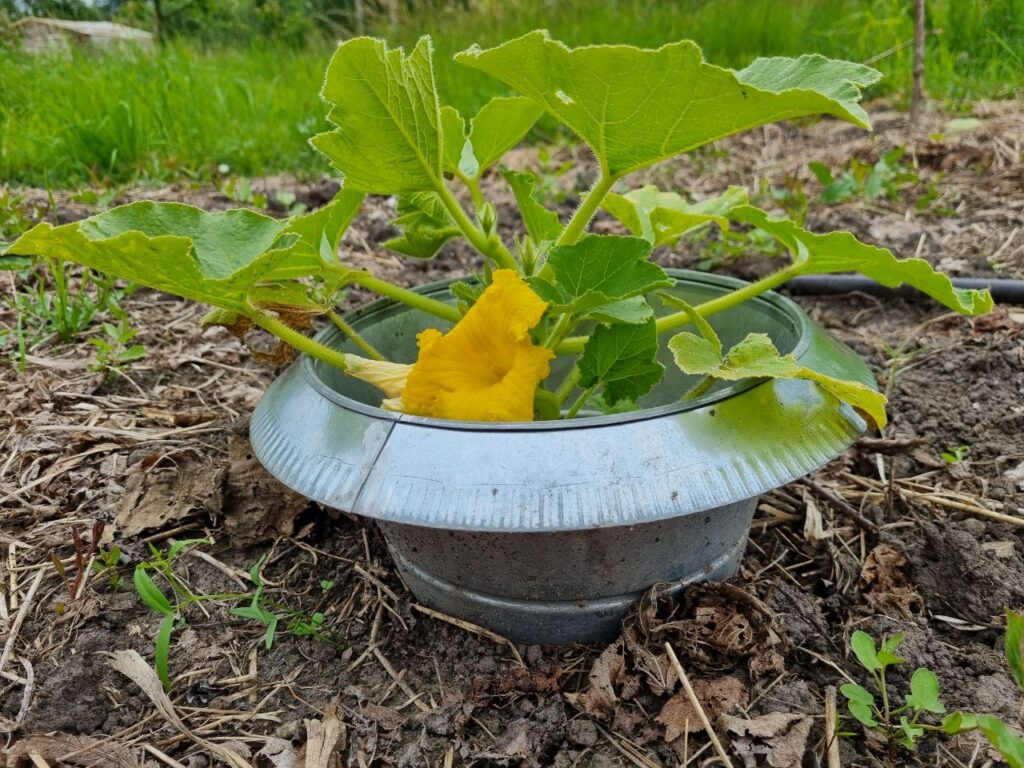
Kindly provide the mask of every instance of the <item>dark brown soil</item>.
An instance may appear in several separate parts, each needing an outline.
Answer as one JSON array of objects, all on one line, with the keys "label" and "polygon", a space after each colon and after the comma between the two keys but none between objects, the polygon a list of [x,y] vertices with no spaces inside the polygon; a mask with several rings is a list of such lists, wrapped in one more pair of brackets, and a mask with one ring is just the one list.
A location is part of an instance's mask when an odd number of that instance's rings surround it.
[{"label": "dark brown soil", "polygon": [[[656,597],[643,603],[611,646],[512,649],[421,613],[396,574],[374,525],[313,506],[281,489],[254,464],[244,439],[248,414],[275,373],[219,329],[199,330],[200,307],[142,290],[125,302],[148,355],[111,382],[88,370],[92,347],[49,342],[33,350],[24,374],[8,367],[0,375],[0,542],[8,555],[0,566],[0,640],[6,637],[37,573],[43,573],[5,671],[33,677],[30,704],[0,752],[10,765],[31,765],[29,752],[58,765],[158,765],[154,747],[189,768],[217,764],[210,742],[259,768],[310,765],[527,765],[588,766],[707,764],[714,754],[662,653],[662,643],[671,642],[738,766],[816,766],[825,764],[824,697],[847,676],[868,684],[848,650],[849,633],[860,628],[878,638],[902,632],[905,663],[888,676],[895,700],[901,701],[913,669],[924,665],[938,674],[947,708],[993,713],[1020,727],[1020,697],[1001,652],[1004,611],[1024,609],[1024,528],[983,516],[990,510],[1024,521],[1024,311],[1009,306],[974,321],[950,315],[926,300],[849,296],[799,299],[816,320],[864,355],[890,389],[892,425],[813,475],[813,485],[795,484],[764,497],[741,571],[728,585],[691,588],[678,602]],[[980,129],[917,152],[921,178],[892,201],[821,206],[805,162],[818,158],[833,166],[851,153],[870,161],[904,139],[901,115],[879,110],[877,134],[870,139],[829,122],[767,129],[649,176],[705,195],[755,176],[778,186],[799,177],[811,199],[807,221],[816,228],[851,227],[863,238],[969,275],[998,275],[1024,278],[1020,105],[979,105]],[[283,618],[271,649],[265,648],[262,625],[229,612],[249,601],[226,598],[187,606],[170,648],[171,699],[190,737],[166,719],[137,685],[111,667],[108,653],[134,649],[150,664],[160,616],[141,603],[131,583],[133,566],[178,538],[212,539],[176,560],[175,574],[194,595],[252,592],[247,570],[260,561],[266,605]],[[356,263],[413,284],[474,269],[473,258],[456,248],[429,262],[400,261],[382,250],[395,201],[374,199],[345,241]],[[845,716],[841,748],[842,766],[983,765],[996,758],[974,733],[952,739],[924,738],[915,754],[880,744]],[[122,549],[117,571],[93,568],[76,598],[68,595],[77,572],[72,531],[87,535],[94,519],[106,523],[102,541]],[[324,762],[302,762],[315,721],[342,722],[334,756]],[[24,683],[0,679],[0,727],[10,727],[22,710]],[[280,177],[256,188],[291,189],[313,206],[331,196],[330,183],[302,186]],[[212,190],[177,188],[158,193],[215,208],[228,204]],[[913,198],[934,181],[949,215],[917,210]],[[765,272],[771,262],[746,256],[715,267],[748,277]],[[702,256],[691,247],[658,254],[665,264],[693,266]],[[562,178],[567,209],[589,177],[585,166],[580,178]],[[90,212],[59,200],[50,217],[65,221]],[[863,531],[834,499],[856,507],[879,530]],[[822,514],[823,537],[805,533],[808,504]],[[947,465],[939,454],[955,446],[970,446],[963,461]],[[315,637],[295,632],[317,612],[324,617]],[[929,130],[941,130],[945,117],[931,114]],[[531,165],[533,153],[522,149],[515,161]],[[64,559],[64,579],[51,561]]]}]

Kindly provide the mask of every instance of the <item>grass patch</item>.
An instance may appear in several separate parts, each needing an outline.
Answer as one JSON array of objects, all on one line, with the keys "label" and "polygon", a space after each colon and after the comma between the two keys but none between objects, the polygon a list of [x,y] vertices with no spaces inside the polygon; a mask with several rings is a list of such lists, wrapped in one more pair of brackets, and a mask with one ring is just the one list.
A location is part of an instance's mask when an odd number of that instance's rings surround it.
[{"label": "grass patch", "polygon": [[[81,54],[47,58],[0,51],[0,180],[43,186],[72,186],[88,183],[150,179],[211,178],[222,163],[234,174],[253,175],[285,171],[320,173],[326,168],[305,140],[325,125],[317,92],[333,43],[315,40],[300,48],[260,41],[246,47],[208,49],[186,42],[171,43],[155,56]],[[503,88],[484,75],[449,62],[451,55],[474,42],[490,45],[541,26],[572,44],[620,42],[651,46],[683,38],[695,38],[711,62],[740,67],[759,55],[794,55],[812,51],[863,62],[897,48],[912,38],[912,4],[903,0],[790,0],[786,3],[721,0],[697,4],[630,0],[596,3],[586,0],[511,0],[466,10],[448,3],[426,3],[403,15],[394,29],[382,20],[372,32],[409,45],[424,32],[434,35],[438,56],[438,82],[446,100],[469,112]],[[1019,95],[1024,89],[1024,0],[993,0],[983,4],[949,0],[929,1],[929,28],[943,31],[928,38],[926,87],[932,96],[963,103],[979,98]],[[874,94],[908,92],[912,53],[908,45],[876,61],[887,77]]]}]

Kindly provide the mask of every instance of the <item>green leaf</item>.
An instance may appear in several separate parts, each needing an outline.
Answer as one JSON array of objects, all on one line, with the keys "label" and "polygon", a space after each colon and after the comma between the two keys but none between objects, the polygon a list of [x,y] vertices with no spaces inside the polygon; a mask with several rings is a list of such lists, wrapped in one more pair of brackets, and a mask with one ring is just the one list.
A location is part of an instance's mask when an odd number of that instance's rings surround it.
[{"label": "green leaf", "polygon": [[530,281],[552,305],[551,310],[557,312],[581,312],[604,306],[620,300],[642,295],[658,288],[671,286],[674,282],[661,267],[650,262],[651,245],[647,241],[631,237],[586,235],[573,245],[553,247],[549,254],[546,267],[554,278],[553,282],[544,278],[535,278]]},{"label": "green leaf", "polygon": [[875,706],[875,697],[868,690],[857,684],[853,683],[847,683],[840,687],[840,691],[850,702],[858,702],[869,707]]},{"label": "green leaf", "polygon": [[946,733],[950,735],[955,735],[962,732],[972,730],[978,727],[978,719],[976,715],[956,711],[943,718],[940,728]]},{"label": "green leaf", "polygon": [[732,381],[755,378],[805,379],[814,382],[825,391],[841,401],[848,403],[876,426],[885,426],[885,396],[860,382],[839,380],[800,365],[793,355],[781,355],[767,335],[762,333],[752,333],[729,350],[723,357],[709,340],[684,331],[672,338],[669,343],[677,365],[684,373],[708,376],[717,379]]},{"label": "green leaf", "polygon": [[654,317],[640,325],[625,324],[599,325],[588,340],[578,363],[581,388],[588,389],[603,385],[605,402],[612,405],[621,400],[637,400],[651,390],[664,374],[664,366],[656,360],[658,341]]},{"label": "green leaf", "polygon": [[212,540],[207,538],[191,538],[193,539],[177,540],[167,549],[166,560],[171,561],[186,548],[193,546],[214,544]]},{"label": "green leaf", "polygon": [[937,714],[944,714],[946,709],[939,699],[940,692],[938,679],[932,671],[926,668],[917,668],[913,674],[910,683],[911,693],[906,696],[907,705],[917,710],[922,710]]},{"label": "green leaf", "polygon": [[[332,258],[341,234],[357,211],[363,195],[340,194],[324,210],[280,221],[246,209],[210,213],[190,205],[144,201],[122,206],[81,221],[56,227],[44,222],[23,235],[9,249],[11,253],[32,254],[76,262],[105,273],[169,293],[235,312],[244,312],[248,295],[258,303],[267,296],[256,288],[271,281],[291,280],[324,272],[322,252],[325,242]],[[293,285],[288,293],[276,288],[276,302],[295,301],[303,307],[311,306],[304,287]]]},{"label": "green leaf", "polygon": [[997,718],[990,715],[979,715],[977,719],[978,725],[993,747],[1004,757],[1011,768],[1024,768],[1024,740],[1007,725]]},{"label": "green leaf", "polygon": [[925,293],[949,308],[966,315],[977,315],[989,312],[994,305],[988,290],[956,289],[948,276],[938,272],[925,259],[897,259],[889,250],[862,243],[848,232],[813,233],[788,220],[771,219],[765,211],[751,206],[738,206],[729,215],[734,220],[751,224],[771,234],[787,247],[794,259],[799,274],[820,274],[840,272],[857,272],[870,278],[887,287],[895,287],[905,283]]},{"label": "green leaf", "polygon": [[868,128],[867,116],[857,104],[861,87],[877,81],[879,73],[868,67],[811,56],[794,59],[759,59],[740,73],[705,63],[698,45],[690,41],[671,43],[654,50],[621,45],[598,45],[571,49],[550,37],[546,31],[535,31],[486,51],[475,46],[456,55],[457,61],[492,75],[538,103],[577,134],[593,149],[604,171],[613,178],[761,124],[808,114],[831,114]]},{"label": "green leaf", "polygon": [[311,143],[345,176],[345,187],[350,190],[380,194],[398,194],[435,189],[442,183],[442,164],[443,154],[440,112],[434,79],[431,41],[424,36],[408,56],[402,48],[390,49],[383,40],[361,37],[346,41],[339,46],[328,67],[321,96],[332,106],[327,117],[337,128],[313,137]]},{"label": "green leaf", "polygon": [[[28,257],[16,256],[0,256],[0,271],[16,271],[26,269],[32,265],[32,259]],[[0,252],[5,251],[5,244],[0,243]]]},{"label": "green leaf", "polygon": [[1007,628],[1004,641],[1005,652],[1011,672],[1019,688],[1024,689],[1024,614],[1011,611],[1007,611]]},{"label": "green leaf", "polygon": [[461,233],[438,195],[433,192],[417,192],[400,197],[398,207],[399,216],[391,222],[403,230],[402,235],[384,242],[385,247],[416,258],[431,258],[449,241]]},{"label": "green leaf", "polygon": [[537,201],[535,194],[536,177],[532,174],[503,168],[501,172],[512,190],[528,233],[535,243],[556,240],[561,232],[562,226],[556,213],[546,208]]},{"label": "green leaf", "polygon": [[137,593],[144,604],[154,611],[168,617],[174,617],[174,609],[165,595],[150,577],[144,564],[139,564],[134,571],[133,581]]},{"label": "green leaf", "polygon": [[874,672],[882,669],[882,665],[877,658],[877,652],[874,640],[871,636],[861,630],[857,630],[852,633],[850,640],[850,647],[861,665],[869,672]]},{"label": "green leaf", "polygon": [[653,309],[643,296],[637,296],[610,303],[590,310],[585,317],[604,323],[615,323],[638,324],[644,323],[654,316]]},{"label": "green leaf", "polygon": [[877,657],[880,663],[885,667],[905,662],[907,660],[894,654],[905,638],[905,633],[898,633],[890,637],[886,638],[878,652]]},{"label": "green leaf", "polygon": [[453,173],[457,172],[471,179],[478,179],[486,169],[492,166],[510,149],[517,145],[526,135],[543,112],[542,108],[533,100],[523,97],[496,97],[485,104],[470,122],[468,134],[465,129],[465,122],[454,108],[447,106],[441,109],[445,151],[444,170]]},{"label": "green leaf", "polygon": [[849,711],[853,717],[866,727],[875,728],[878,724],[874,717],[873,711],[870,707],[859,701],[849,700],[847,706]]},{"label": "green leaf", "polygon": [[155,641],[154,654],[155,669],[165,692],[169,692],[172,687],[169,671],[169,658],[170,644],[174,626],[174,618],[173,614],[164,617],[161,621]]},{"label": "green leaf", "polygon": [[924,729],[920,727],[912,725],[907,717],[904,715],[900,717],[900,729],[903,734],[903,738],[900,743],[906,748],[912,750],[916,748],[916,740],[924,734]]},{"label": "green leaf", "polygon": [[748,203],[747,189],[740,187],[730,187],[722,195],[690,204],[675,192],[663,192],[653,185],[647,185],[622,195],[609,193],[602,202],[602,207],[621,222],[634,235],[649,241],[655,247],[674,244],[685,234],[712,222],[718,224],[724,231],[729,229],[728,214],[734,207]]}]

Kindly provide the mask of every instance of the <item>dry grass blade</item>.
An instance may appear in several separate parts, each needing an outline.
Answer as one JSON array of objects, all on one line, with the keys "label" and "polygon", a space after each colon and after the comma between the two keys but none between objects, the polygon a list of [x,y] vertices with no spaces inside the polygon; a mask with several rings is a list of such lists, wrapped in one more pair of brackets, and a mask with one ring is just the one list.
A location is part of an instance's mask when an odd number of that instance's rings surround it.
[{"label": "dry grass blade", "polygon": [[184,735],[211,752],[233,768],[251,768],[253,767],[236,752],[204,739],[188,729],[178,715],[170,699],[164,691],[155,672],[135,650],[122,650],[107,654],[111,667],[136,683],[166,720]]},{"label": "dry grass blade", "polygon": [[45,570],[40,570],[33,581],[9,631],[8,637],[0,657],[0,671],[4,670],[13,652],[14,644],[32,603],[46,572]]},{"label": "dry grass blade", "polygon": [[426,615],[478,635],[498,644],[507,646],[516,662],[525,669],[526,665],[514,644],[508,639],[497,633],[466,621],[461,620],[419,604],[412,604],[414,609]]},{"label": "dry grass blade", "polygon": [[710,739],[723,765],[733,768],[732,764],[725,750],[711,724],[689,680],[670,643],[665,643],[665,648],[670,661],[684,689],[691,704],[698,715],[704,728]]}]

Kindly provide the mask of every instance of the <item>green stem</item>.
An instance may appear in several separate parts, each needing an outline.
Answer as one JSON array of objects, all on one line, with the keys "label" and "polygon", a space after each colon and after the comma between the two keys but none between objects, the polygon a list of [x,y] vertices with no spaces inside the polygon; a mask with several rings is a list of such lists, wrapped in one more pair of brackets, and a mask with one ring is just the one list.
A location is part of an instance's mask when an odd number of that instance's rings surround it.
[{"label": "green stem", "polygon": [[436,189],[440,199],[462,233],[466,238],[479,252],[495,261],[500,267],[512,269],[518,271],[518,266],[513,256],[496,235],[489,236],[473,223],[447,186],[442,184]]},{"label": "green stem", "polygon": [[432,315],[454,323],[458,321],[461,316],[457,309],[450,305],[380,279],[367,272],[358,272],[347,275],[349,280],[381,295],[389,297]]},{"label": "green stem", "polygon": [[342,317],[332,310],[326,313],[333,324],[340,330],[362,351],[369,357],[374,360],[383,361],[387,359],[358,333],[352,326],[345,321]]},{"label": "green stem", "polygon": [[570,407],[564,418],[566,419],[570,419],[574,418],[582,407],[593,393],[597,387],[596,383],[594,386],[583,391]]},{"label": "green stem", "polygon": [[[708,317],[734,307],[758,295],[783,284],[799,273],[798,267],[794,265],[786,268],[742,288],[701,304],[693,308],[701,317]],[[681,311],[658,318],[655,324],[659,333],[663,333],[691,323],[692,319],[686,311]],[[581,353],[588,337],[577,336],[566,339],[555,348],[558,354],[576,354]]]},{"label": "green stem", "polygon": [[600,204],[617,179],[603,170],[601,175],[573,215],[557,241],[557,245],[571,245],[579,239],[597,210]]},{"label": "green stem", "polygon": [[878,686],[882,697],[885,723],[889,724],[891,720],[890,706],[888,698],[888,695],[885,678],[885,668],[883,667],[878,674]]},{"label": "green stem", "polygon": [[582,375],[578,366],[574,366],[565,379],[555,392],[554,395],[560,406],[562,405],[577,385]]},{"label": "green stem", "polygon": [[342,370],[348,368],[344,353],[339,352],[319,343],[292,328],[285,323],[261,311],[249,303],[246,314],[251,320],[268,332],[300,351]]},{"label": "green stem", "polygon": [[484,206],[485,202],[478,178],[467,178],[463,179],[470,193],[474,205],[478,211]]},{"label": "green stem", "polygon": [[554,349],[571,331],[576,324],[570,313],[564,313],[558,320],[550,332],[543,345],[550,349]]}]

